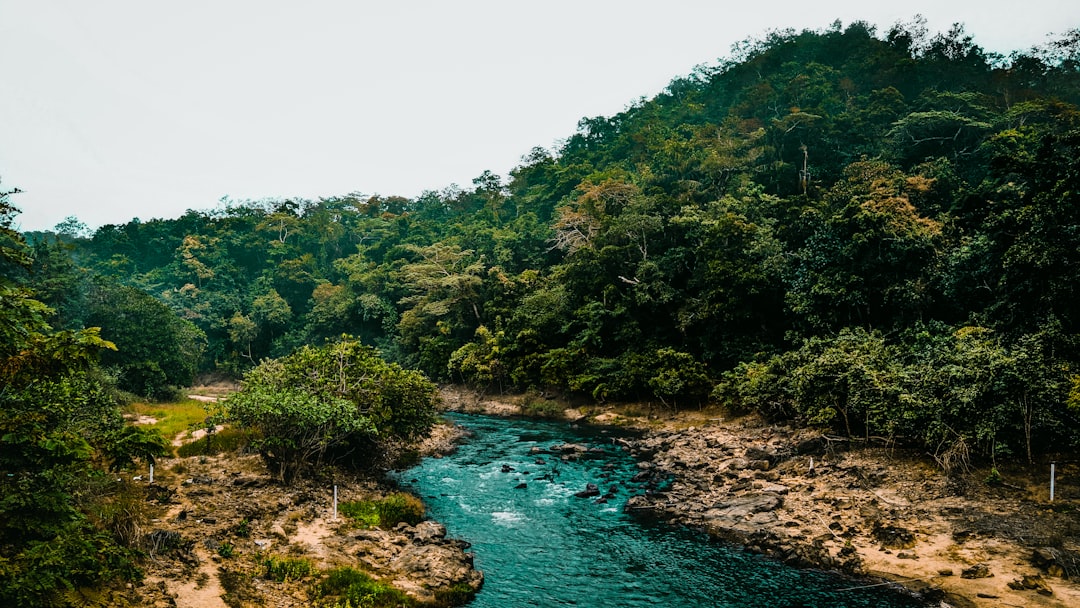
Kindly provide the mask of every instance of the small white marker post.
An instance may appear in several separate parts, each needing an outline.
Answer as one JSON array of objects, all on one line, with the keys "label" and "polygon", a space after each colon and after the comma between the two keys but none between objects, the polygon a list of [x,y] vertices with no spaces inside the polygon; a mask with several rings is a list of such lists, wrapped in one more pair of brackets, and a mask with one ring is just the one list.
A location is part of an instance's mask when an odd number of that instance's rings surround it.
[{"label": "small white marker post", "polygon": [[1050,484],[1050,502],[1054,502],[1055,488],[1055,467],[1056,463],[1051,463],[1051,467]]},{"label": "small white marker post", "polygon": [[333,487],[333,520],[336,522],[337,518],[338,490],[336,484]]},{"label": "small white marker post", "polygon": [[151,463],[149,466],[149,483],[152,484],[154,483],[154,465]]}]

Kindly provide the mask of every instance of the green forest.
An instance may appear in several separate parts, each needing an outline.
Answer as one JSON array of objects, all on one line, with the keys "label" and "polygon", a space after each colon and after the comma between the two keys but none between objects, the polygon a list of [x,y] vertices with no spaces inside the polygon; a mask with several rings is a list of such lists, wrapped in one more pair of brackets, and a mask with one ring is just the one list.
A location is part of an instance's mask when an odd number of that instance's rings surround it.
[{"label": "green forest", "polygon": [[[74,468],[98,463],[91,451],[122,432],[119,423],[82,423],[94,409],[109,410],[110,389],[165,400],[206,372],[239,377],[263,363],[315,356],[327,342],[374,349],[400,375],[415,369],[434,381],[463,384],[491,392],[526,391],[596,402],[636,401],[674,410],[713,404],[778,420],[814,425],[847,437],[880,439],[928,451],[946,468],[969,458],[1031,462],[1047,452],[1074,450],[1080,435],[1080,29],[1007,57],[984,51],[960,25],[934,35],[917,19],[882,32],[862,22],[815,31],[776,31],[736,46],[728,58],[675,79],[653,98],[634,101],[619,115],[584,118],[556,149],[534,148],[507,177],[484,171],[466,187],[453,185],[412,198],[351,193],[321,199],[230,200],[174,218],[139,219],[90,231],[73,216],[52,231],[17,234],[17,184],[5,184],[0,287],[3,465],[52,462],[37,492],[69,492]],[[73,498],[38,522],[0,516],[0,547],[44,541],[25,532],[94,523],[71,515],[80,507]],[[122,573],[126,560],[91,546],[100,530],[61,549]],[[424,431],[424,412],[399,423],[403,435]],[[137,437],[124,444],[136,458],[154,451]],[[2,514],[23,513],[5,484]]]}]

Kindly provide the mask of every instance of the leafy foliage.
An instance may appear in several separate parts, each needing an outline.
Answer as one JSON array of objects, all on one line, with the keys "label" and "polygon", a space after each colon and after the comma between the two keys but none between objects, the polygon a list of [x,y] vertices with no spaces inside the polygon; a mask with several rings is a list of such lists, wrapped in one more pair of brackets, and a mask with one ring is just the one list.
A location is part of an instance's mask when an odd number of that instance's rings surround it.
[{"label": "leafy foliage", "polygon": [[379,527],[390,529],[402,522],[415,525],[423,519],[425,507],[420,500],[408,494],[402,493],[394,493],[384,498],[373,501],[345,501],[338,506],[341,514],[354,520],[358,523],[370,527]]},{"label": "leafy foliage", "polygon": [[262,572],[261,576],[266,579],[281,582],[289,580],[296,580],[308,577],[317,573],[317,569],[309,559],[303,558],[291,558],[274,555],[270,555],[261,560]]},{"label": "leafy foliage", "polygon": [[324,579],[315,586],[315,595],[320,598],[327,598],[335,601],[328,603],[324,600],[319,605],[334,608],[354,607],[389,608],[415,605],[415,601],[399,590],[373,579],[365,573],[349,567],[341,567],[329,571]]},{"label": "leafy foliage", "polygon": [[101,327],[104,336],[117,345],[117,351],[104,355],[102,363],[119,367],[121,387],[140,395],[157,398],[168,398],[177,387],[190,385],[194,378],[205,345],[203,332],[188,321],[176,317],[169,308],[141,290],[109,281],[96,281],[89,291],[86,323]]},{"label": "leafy foliage", "polygon": [[[105,378],[93,368],[98,352],[116,347],[100,337],[96,328],[77,331],[54,331],[45,321],[51,311],[28,291],[12,282],[31,265],[21,238],[9,228],[15,210],[0,192],[0,604],[18,606],[68,606],[66,591],[91,588],[119,580],[132,580],[139,577],[132,550],[121,544],[135,539],[98,525],[88,514],[105,501],[96,483],[102,473],[94,465],[96,451],[121,429],[122,420]],[[127,457],[143,456],[149,452],[134,447],[122,453]]]},{"label": "leafy foliage", "polygon": [[242,389],[227,399],[224,406],[227,418],[239,426],[257,432],[252,442],[280,481],[289,482],[306,470],[318,470],[347,446],[356,444],[364,437],[377,440],[414,437],[425,433],[434,421],[434,386],[419,374],[384,362],[373,349],[347,337],[320,347],[304,346],[286,357],[265,361],[245,375]]},{"label": "leafy foliage", "polygon": [[[917,442],[934,452],[963,444],[989,457],[1076,445],[1077,413],[1065,404],[1080,358],[1075,269],[1079,261],[1080,72],[1075,31],[1006,58],[986,53],[960,25],[932,34],[919,19],[879,32],[862,22],[815,31],[782,30],[736,45],[728,59],[697,69],[613,116],[586,117],[554,150],[533,149],[507,177],[483,171],[468,187],[452,186],[411,198],[352,194],[315,200],[222,201],[214,211],[101,227],[88,238],[73,217],[54,233],[35,236],[33,254],[9,246],[2,255],[32,263],[5,269],[11,291],[36,286],[56,313],[20,297],[5,297],[4,307],[75,332],[92,322],[121,350],[110,358],[126,384],[143,393],[167,389],[191,372],[174,361],[142,353],[115,315],[130,308],[159,314],[145,301],[107,281],[147,293],[205,334],[205,357],[187,350],[183,361],[235,375],[347,332],[405,368],[487,389],[566,393],[595,400],[642,400],[687,408],[713,395],[772,417],[795,417],[845,433]],[[345,412],[349,397],[296,393],[281,402],[288,411]],[[378,405],[368,403],[350,424],[348,433],[371,437],[386,430]],[[190,328],[158,336],[167,344],[202,344]],[[409,394],[417,385],[391,381],[389,390]],[[425,427],[422,416],[389,425]],[[0,324],[0,338],[15,340],[15,329]]]}]

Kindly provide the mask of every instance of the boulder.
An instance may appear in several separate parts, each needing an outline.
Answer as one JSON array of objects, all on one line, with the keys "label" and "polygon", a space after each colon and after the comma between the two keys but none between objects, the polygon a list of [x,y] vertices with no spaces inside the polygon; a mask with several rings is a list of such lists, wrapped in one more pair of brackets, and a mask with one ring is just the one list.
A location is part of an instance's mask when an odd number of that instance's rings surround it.
[{"label": "boulder", "polygon": [[481,588],[483,581],[483,575],[472,567],[472,558],[459,548],[452,545],[427,545],[417,544],[406,547],[389,563],[391,584],[422,602],[434,603],[439,593],[467,589],[473,593]]},{"label": "boulder", "polygon": [[762,492],[740,496],[732,499],[715,503],[706,511],[705,516],[712,520],[724,519],[739,522],[751,515],[758,513],[776,511],[784,502],[780,495],[769,492]]},{"label": "boulder", "polygon": [[902,527],[882,524],[879,522],[874,525],[873,532],[874,538],[880,542],[883,547],[891,549],[908,549],[913,548],[916,544],[916,540],[914,534],[910,531]]},{"label": "boulder", "polygon": [[749,466],[750,470],[765,471],[769,470],[771,466],[771,461],[763,459],[761,460],[752,460],[749,462]]},{"label": "boulder", "polygon": [[962,570],[961,574],[961,578],[968,579],[988,578],[994,576],[987,565],[981,563]]},{"label": "boulder", "polygon": [[590,497],[599,496],[600,492],[599,487],[595,484],[591,483],[587,483],[585,490],[575,493],[574,496],[581,498],[586,498]]},{"label": "boulder", "polygon": [[775,450],[768,447],[762,448],[754,446],[751,446],[745,449],[745,458],[751,461],[757,461],[764,460],[769,461],[770,464],[774,464],[777,460],[777,455]]},{"label": "boulder", "polygon": [[1053,596],[1053,591],[1043,578],[1038,575],[1026,575],[1021,578],[1008,583],[1008,587],[1015,590],[1033,590],[1042,595],[1049,596]]},{"label": "boulder", "polygon": [[736,471],[747,469],[749,467],[749,463],[746,459],[740,458],[733,458],[728,460],[725,467],[729,470]]},{"label": "boulder", "polygon": [[421,544],[427,544],[446,538],[446,530],[444,526],[434,521],[422,521],[406,532],[411,533],[414,543]]},{"label": "boulder", "polygon": [[803,455],[820,455],[824,453],[827,446],[827,441],[821,436],[810,437],[797,443],[794,449],[796,454]]}]

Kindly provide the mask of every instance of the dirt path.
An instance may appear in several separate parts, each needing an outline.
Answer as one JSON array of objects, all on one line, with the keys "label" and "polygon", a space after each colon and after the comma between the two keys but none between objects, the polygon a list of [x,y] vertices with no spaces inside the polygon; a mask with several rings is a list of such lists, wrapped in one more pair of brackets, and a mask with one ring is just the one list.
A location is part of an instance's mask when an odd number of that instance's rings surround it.
[{"label": "dirt path", "polygon": [[218,568],[211,559],[209,552],[198,548],[195,552],[200,561],[199,567],[193,578],[189,580],[166,579],[165,583],[169,593],[175,597],[177,608],[229,608],[222,599],[223,591],[218,573]]}]

